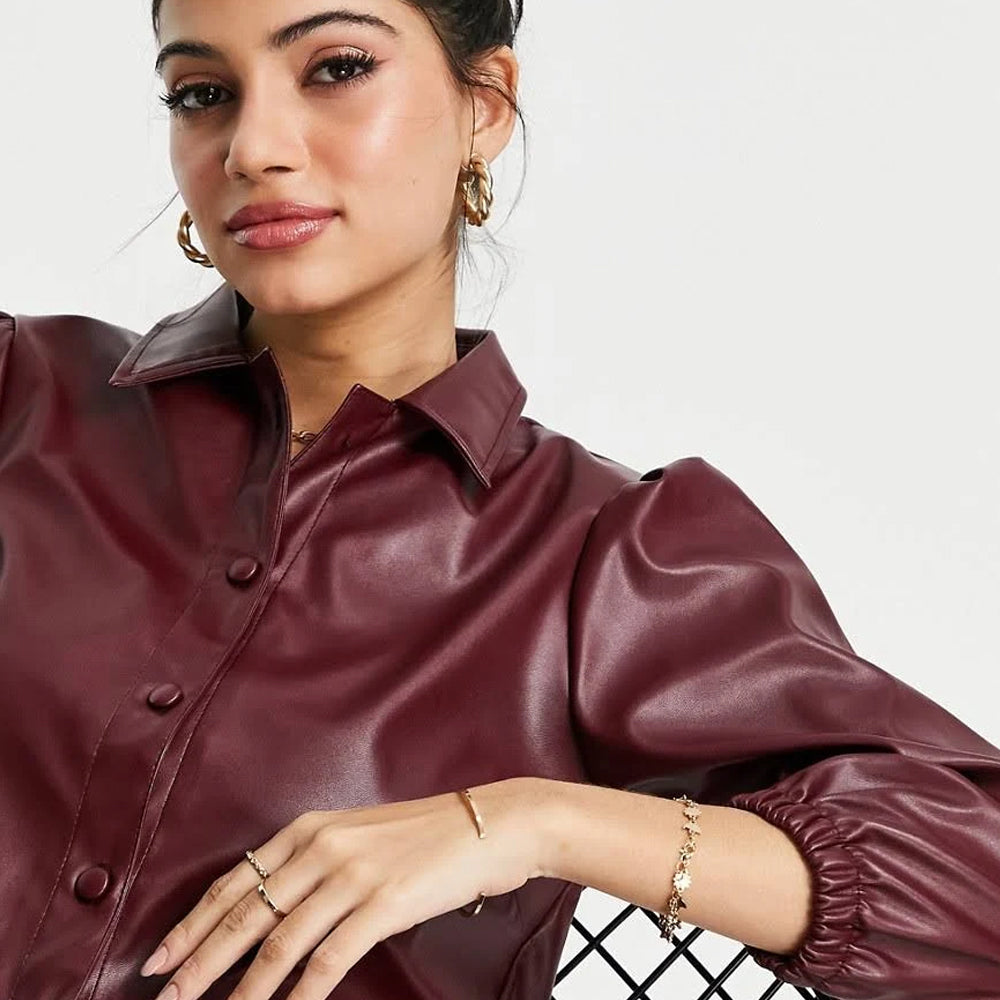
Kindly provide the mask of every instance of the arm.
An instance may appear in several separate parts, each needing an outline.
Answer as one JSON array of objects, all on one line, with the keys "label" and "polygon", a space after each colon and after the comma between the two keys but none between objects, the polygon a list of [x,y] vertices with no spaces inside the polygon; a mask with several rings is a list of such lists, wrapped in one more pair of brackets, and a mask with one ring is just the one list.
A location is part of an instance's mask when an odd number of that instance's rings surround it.
[{"label": "arm", "polygon": [[[812,873],[813,893],[808,930],[791,954],[754,945],[772,932],[745,930],[756,885],[745,874],[732,901],[744,914],[722,915],[703,896],[698,904],[711,921],[738,920],[754,960],[784,981],[849,1000],[983,1000],[998,993],[1000,962],[1000,751],[923,693],[854,653],[812,575],[774,526],[735,484],[704,460],[687,457],[626,485],[599,511],[587,537],[573,581],[570,609],[570,709],[586,776],[595,784],[667,798],[685,792],[703,808],[710,805],[748,811],[790,836]],[[714,850],[701,835],[703,889],[715,892]],[[664,827],[666,865],[673,863],[678,830]],[[798,921],[791,919],[777,932],[778,943],[788,945]],[[738,860],[756,849],[730,843],[726,849]],[[689,892],[699,899],[696,876]]]},{"label": "arm", "polygon": [[[605,787],[537,778],[546,786],[542,794],[549,807],[539,813],[542,823],[540,874],[588,886],[650,910],[664,912],[671,890],[671,881],[684,840],[682,802]],[[811,881],[809,868],[789,835],[750,812],[722,806],[702,806],[695,851],[688,866],[693,882],[684,894],[683,921],[776,953],[792,953],[800,943],[809,924]]]}]

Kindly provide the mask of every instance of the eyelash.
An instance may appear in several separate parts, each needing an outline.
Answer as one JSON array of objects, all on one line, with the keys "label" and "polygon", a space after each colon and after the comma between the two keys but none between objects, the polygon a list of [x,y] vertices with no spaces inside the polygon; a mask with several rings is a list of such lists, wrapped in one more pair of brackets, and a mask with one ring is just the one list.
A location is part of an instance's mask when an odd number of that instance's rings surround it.
[{"label": "eyelash", "polygon": [[[338,80],[317,84],[324,87],[347,87],[363,83],[371,73],[376,60],[374,55],[364,53],[334,56],[319,63],[316,68],[316,72],[329,66],[348,66],[352,68],[361,68],[363,72],[344,80]],[[194,116],[211,110],[218,105],[196,108],[185,107],[182,102],[188,94],[208,90],[225,90],[216,84],[204,82],[181,86],[166,94],[159,95],[159,99],[168,109],[171,115],[181,117]]]}]

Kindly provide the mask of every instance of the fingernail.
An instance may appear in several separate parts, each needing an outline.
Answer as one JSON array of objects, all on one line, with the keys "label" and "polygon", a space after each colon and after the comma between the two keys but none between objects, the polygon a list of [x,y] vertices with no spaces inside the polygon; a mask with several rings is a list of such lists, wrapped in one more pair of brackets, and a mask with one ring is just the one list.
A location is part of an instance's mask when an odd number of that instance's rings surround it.
[{"label": "fingernail", "polygon": [[180,993],[178,986],[174,983],[170,983],[159,995],[155,1000],[177,1000]]},{"label": "fingernail", "polygon": [[168,953],[166,947],[161,945],[147,960],[142,967],[140,971],[140,975],[147,976],[154,973],[159,969],[166,959]]}]

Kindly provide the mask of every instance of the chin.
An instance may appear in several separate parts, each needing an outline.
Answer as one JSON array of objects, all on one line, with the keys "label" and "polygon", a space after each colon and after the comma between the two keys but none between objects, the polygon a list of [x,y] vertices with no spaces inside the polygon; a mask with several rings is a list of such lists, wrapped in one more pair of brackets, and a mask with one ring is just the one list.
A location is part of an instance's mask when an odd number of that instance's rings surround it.
[{"label": "chin", "polygon": [[261,313],[277,315],[302,315],[336,308],[357,295],[361,286],[355,282],[355,277],[339,273],[328,265],[322,272],[313,276],[299,268],[277,268],[273,267],[243,268],[236,270],[227,279]]},{"label": "chin", "polygon": [[336,310],[352,302],[385,295],[392,299],[397,285],[414,272],[434,261],[434,255],[424,247],[405,248],[375,241],[353,249],[351,253],[309,252],[321,250],[315,243],[249,260],[244,252],[229,258],[228,279],[255,308],[263,313],[277,315],[298,315]]}]

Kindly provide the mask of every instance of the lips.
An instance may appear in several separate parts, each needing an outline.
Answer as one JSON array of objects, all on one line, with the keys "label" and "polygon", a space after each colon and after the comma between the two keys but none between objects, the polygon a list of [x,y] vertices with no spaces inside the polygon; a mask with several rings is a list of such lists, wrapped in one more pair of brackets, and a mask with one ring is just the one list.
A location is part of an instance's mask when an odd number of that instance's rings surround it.
[{"label": "lips", "polygon": [[333,209],[299,202],[283,201],[247,205],[231,216],[226,225],[230,231],[236,231],[250,226],[279,220],[296,219],[309,219],[314,220],[330,218],[338,213]]}]

